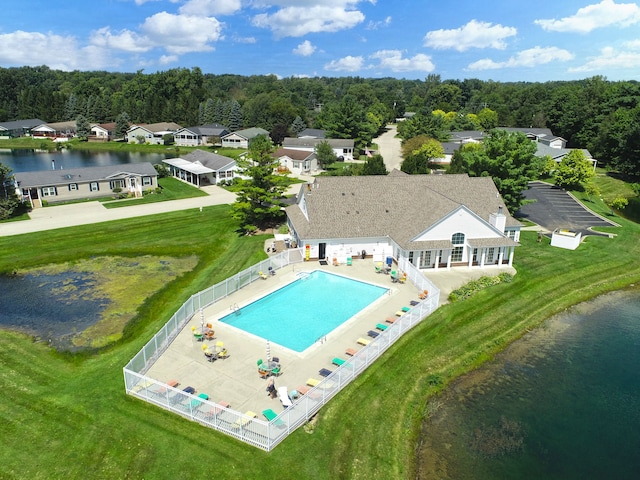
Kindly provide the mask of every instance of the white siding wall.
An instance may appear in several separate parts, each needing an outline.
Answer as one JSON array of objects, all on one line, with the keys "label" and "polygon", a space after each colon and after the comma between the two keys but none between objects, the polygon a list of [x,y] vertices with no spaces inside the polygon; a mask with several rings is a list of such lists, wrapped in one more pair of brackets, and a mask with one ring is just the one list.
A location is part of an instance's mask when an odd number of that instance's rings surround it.
[{"label": "white siding wall", "polygon": [[464,233],[466,238],[495,238],[500,236],[493,228],[481,222],[474,216],[465,210],[461,209],[438,223],[417,238],[418,241],[437,240],[450,240],[453,233],[459,232]]}]

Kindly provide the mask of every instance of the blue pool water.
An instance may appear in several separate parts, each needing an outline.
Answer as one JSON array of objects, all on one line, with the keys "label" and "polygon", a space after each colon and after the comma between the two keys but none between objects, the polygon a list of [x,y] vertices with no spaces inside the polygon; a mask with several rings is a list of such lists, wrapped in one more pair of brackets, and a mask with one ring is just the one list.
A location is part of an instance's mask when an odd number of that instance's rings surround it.
[{"label": "blue pool water", "polygon": [[320,271],[315,271],[307,275],[219,320],[223,322],[300,353],[386,293],[388,289],[363,282]]}]

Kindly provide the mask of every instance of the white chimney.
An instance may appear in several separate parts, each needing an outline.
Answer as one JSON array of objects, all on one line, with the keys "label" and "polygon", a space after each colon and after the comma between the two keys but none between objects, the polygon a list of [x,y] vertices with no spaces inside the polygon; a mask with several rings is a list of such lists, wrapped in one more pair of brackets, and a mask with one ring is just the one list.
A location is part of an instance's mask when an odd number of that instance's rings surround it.
[{"label": "white chimney", "polygon": [[489,219],[489,223],[499,230],[499,231],[504,233],[506,225],[506,216],[502,212],[503,207],[499,205],[497,213],[491,213]]}]

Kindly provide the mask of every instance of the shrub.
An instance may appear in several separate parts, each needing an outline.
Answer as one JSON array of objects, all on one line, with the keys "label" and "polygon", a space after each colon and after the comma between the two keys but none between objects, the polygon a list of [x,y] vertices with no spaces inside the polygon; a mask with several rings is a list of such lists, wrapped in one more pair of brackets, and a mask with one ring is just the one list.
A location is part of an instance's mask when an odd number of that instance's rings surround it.
[{"label": "shrub", "polygon": [[448,297],[448,300],[453,303],[457,301],[465,300],[481,290],[502,283],[511,283],[513,280],[513,275],[506,272],[502,272],[497,276],[491,277],[487,276],[483,276],[476,280],[472,280],[463,286],[451,292]]}]

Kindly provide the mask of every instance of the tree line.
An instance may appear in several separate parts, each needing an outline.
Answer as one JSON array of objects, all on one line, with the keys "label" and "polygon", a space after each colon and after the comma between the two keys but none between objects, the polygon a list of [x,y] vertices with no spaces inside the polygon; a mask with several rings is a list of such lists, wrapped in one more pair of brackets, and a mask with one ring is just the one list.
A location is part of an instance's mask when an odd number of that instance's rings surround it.
[{"label": "tree line", "polygon": [[640,83],[636,81],[611,81],[599,76],[576,81],[528,82],[499,82],[474,79],[444,80],[438,75],[429,75],[423,80],[349,77],[279,78],[273,75],[253,76],[203,74],[199,68],[181,68],[153,73],[120,73],[100,71],[60,71],[42,67],[0,68],[0,122],[34,117],[49,122],[76,120],[80,115],[92,122],[105,123],[124,118],[136,123],[175,122],[186,127],[219,122],[234,130],[249,127],[261,127],[270,132],[275,143],[303,127],[323,128],[333,138],[353,138],[359,148],[367,145],[387,123],[407,112],[415,112],[423,124],[403,138],[427,133],[434,138],[444,139],[447,131],[476,128],[488,131],[493,126],[518,127],[546,127],[568,141],[568,147],[587,148],[600,163],[632,176],[640,176]]}]

